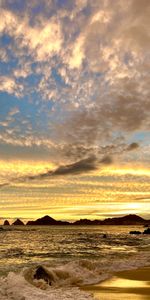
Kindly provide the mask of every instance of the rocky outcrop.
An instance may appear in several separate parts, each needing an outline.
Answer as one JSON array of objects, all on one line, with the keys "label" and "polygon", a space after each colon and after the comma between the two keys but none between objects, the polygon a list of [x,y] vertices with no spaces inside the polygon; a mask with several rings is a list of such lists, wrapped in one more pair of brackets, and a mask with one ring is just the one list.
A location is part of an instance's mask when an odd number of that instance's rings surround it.
[{"label": "rocky outcrop", "polygon": [[150,234],[150,229],[148,226],[148,228],[143,231],[145,232],[135,231],[137,230],[133,231],[130,231],[129,234],[138,234],[136,235],[143,234]]},{"label": "rocky outcrop", "polygon": [[5,226],[9,226],[10,224],[8,220],[5,220],[3,225]]},{"label": "rocky outcrop", "polygon": [[13,225],[17,226],[15,225],[19,226],[23,226],[25,224],[19,219],[16,220],[16,221],[11,224]]},{"label": "rocky outcrop", "polygon": [[45,281],[48,285],[52,285],[52,283],[54,280],[54,279],[53,275],[46,270],[43,266],[38,266],[36,270],[34,275],[34,279],[39,280],[41,279]]},{"label": "rocky outcrop", "polygon": [[107,234],[103,234],[103,238],[107,238]]},{"label": "rocky outcrop", "polygon": [[75,225],[107,225],[144,225],[148,223],[150,224],[150,222],[149,220],[145,220],[139,216],[132,214],[121,217],[109,218],[102,220],[94,220],[82,219],[77,221],[72,224]]},{"label": "rocky outcrop", "polygon": [[144,230],[143,234],[150,234],[150,228],[148,228]]},{"label": "rocky outcrop", "polygon": [[145,228],[149,227],[149,224],[145,224],[144,227]]},{"label": "rocky outcrop", "polygon": [[150,220],[145,220],[139,216],[131,214],[121,217],[109,218],[102,220],[96,220],[82,219],[78,220],[73,223],[70,223],[66,221],[58,221],[47,215],[34,221],[29,221],[28,220],[27,225],[50,225],[71,225],[76,226],[100,225],[123,225],[141,225],[150,224]]},{"label": "rocky outcrop", "polygon": [[102,221],[100,220],[93,220],[85,219],[81,219],[76,221],[72,224],[75,225],[81,226],[84,225],[82,226],[89,225],[101,225]]},{"label": "rocky outcrop", "polygon": [[110,218],[106,219],[103,221],[103,225],[144,225],[147,221],[142,218],[139,216],[132,214],[128,215],[122,217],[114,218]]},{"label": "rocky outcrop", "polygon": [[34,221],[29,221],[28,220],[27,225],[41,225],[39,226],[43,225],[47,226],[48,225],[69,225],[70,223],[68,222],[58,221],[54,219],[47,215]]},{"label": "rocky outcrop", "polygon": [[139,231],[134,230],[136,231],[131,231],[128,233],[138,235],[142,233]]}]

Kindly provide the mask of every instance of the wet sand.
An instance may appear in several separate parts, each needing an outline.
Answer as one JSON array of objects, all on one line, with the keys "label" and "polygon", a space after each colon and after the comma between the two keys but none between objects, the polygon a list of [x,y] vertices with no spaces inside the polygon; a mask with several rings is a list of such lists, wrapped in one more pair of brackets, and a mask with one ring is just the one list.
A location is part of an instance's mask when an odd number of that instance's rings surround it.
[{"label": "wet sand", "polygon": [[137,270],[124,271],[115,273],[113,277],[96,285],[84,287],[84,290],[92,293],[95,299],[100,300],[149,300],[150,298],[150,267],[144,267],[146,268],[135,269]]}]

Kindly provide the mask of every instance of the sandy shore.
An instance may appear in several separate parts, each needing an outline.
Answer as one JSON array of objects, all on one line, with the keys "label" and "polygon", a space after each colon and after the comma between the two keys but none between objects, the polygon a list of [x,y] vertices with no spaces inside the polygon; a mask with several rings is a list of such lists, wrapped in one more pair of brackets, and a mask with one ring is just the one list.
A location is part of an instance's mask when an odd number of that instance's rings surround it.
[{"label": "sandy shore", "polygon": [[150,267],[144,267],[146,268],[135,269],[137,270],[124,271],[115,273],[113,277],[96,285],[84,287],[84,291],[85,290],[92,293],[95,299],[102,300],[146,300],[150,299]]}]

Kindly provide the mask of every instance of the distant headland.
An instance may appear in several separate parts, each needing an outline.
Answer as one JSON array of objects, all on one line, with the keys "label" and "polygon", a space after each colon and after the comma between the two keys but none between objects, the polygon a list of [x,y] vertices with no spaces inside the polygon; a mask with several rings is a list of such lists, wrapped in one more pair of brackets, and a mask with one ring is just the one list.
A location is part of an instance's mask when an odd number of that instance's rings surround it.
[{"label": "distant headland", "polygon": [[[52,225],[57,226],[55,225],[62,226],[70,225],[73,226],[84,226],[95,225],[93,226],[100,225],[143,225],[147,226],[150,225],[150,220],[146,220],[139,216],[134,214],[131,214],[121,217],[107,218],[103,220],[97,220],[81,219],[71,223],[72,222],[57,220],[47,215],[34,221],[28,221],[26,225],[26,226],[37,226],[35,225],[42,226],[50,226]],[[25,225],[20,219],[17,219],[16,221],[12,223],[12,226],[16,226],[21,225],[19,226]],[[8,220],[5,220],[3,226],[10,226]]]}]

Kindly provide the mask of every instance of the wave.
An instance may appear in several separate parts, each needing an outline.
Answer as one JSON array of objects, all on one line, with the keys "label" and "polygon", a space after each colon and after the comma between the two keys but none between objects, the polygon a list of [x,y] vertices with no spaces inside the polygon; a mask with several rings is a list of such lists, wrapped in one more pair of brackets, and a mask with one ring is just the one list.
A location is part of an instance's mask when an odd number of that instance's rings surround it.
[{"label": "wave", "polygon": [[88,294],[82,291],[78,288],[77,287],[64,289],[64,288],[47,287],[42,281],[36,286],[32,285],[27,281],[25,279],[21,274],[17,274],[12,272],[10,272],[7,277],[8,278],[2,279],[0,281],[0,299],[3,300],[42,300],[40,299],[49,300],[56,300],[60,299],[67,300],[75,299],[82,300],[92,300],[93,298]]},{"label": "wave", "polygon": [[122,260],[121,258],[112,259],[108,260],[108,258],[101,261],[85,259],[61,263],[51,262],[39,265],[37,264],[22,269],[20,273],[16,272],[9,272],[6,277],[0,277],[0,300],[8,300],[12,299],[17,300],[59,300],[57,299],[70,300],[76,299],[81,300],[93,300],[92,296],[83,291],[80,290],[80,287],[88,284],[95,284],[107,278],[111,277],[113,272],[117,271],[137,268],[143,266],[150,266],[150,256],[147,251],[135,255]]}]

